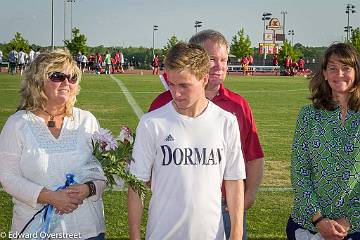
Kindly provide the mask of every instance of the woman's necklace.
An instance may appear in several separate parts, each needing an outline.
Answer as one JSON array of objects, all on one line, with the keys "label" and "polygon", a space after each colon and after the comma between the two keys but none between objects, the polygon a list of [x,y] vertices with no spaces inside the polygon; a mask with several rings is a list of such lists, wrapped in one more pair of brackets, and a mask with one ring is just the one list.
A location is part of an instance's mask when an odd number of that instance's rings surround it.
[{"label": "woman's necklace", "polygon": [[50,114],[47,110],[44,110],[44,112],[48,114],[50,118],[48,121],[47,125],[49,128],[53,128],[55,127],[55,123],[54,118],[58,116],[65,114],[63,113],[62,113],[55,115]]}]

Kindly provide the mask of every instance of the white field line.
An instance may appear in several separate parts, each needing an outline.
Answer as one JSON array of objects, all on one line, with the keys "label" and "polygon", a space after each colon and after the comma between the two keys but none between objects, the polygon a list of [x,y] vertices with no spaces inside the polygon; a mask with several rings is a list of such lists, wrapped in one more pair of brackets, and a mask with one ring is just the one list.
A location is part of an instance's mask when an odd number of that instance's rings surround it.
[{"label": "white field line", "polygon": [[110,74],[110,76],[118,85],[121,89],[131,107],[138,118],[139,120],[141,117],[144,113],[133,97],[129,90],[128,90],[123,82],[119,79]]}]

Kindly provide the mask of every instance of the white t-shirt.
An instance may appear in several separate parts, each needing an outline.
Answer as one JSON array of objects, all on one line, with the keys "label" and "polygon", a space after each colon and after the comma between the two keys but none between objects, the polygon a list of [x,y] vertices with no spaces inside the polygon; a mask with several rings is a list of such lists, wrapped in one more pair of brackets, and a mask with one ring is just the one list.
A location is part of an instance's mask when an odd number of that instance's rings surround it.
[{"label": "white t-shirt", "polygon": [[30,64],[34,59],[35,55],[35,52],[31,49],[29,53],[29,60]]},{"label": "white t-shirt", "polygon": [[82,55],[81,58],[81,62],[83,63],[87,63],[87,59],[88,60],[86,56],[84,55]]},{"label": "white t-shirt", "polygon": [[40,56],[40,51],[36,51],[34,55],[34,60],[39,54]]},{"label": "white t-shirt", "polygon": [[25,58],[26,56],[24,52],[22,51],[21,50],[18,54],[18,64],[25,64]]},{"label": "white t-shirt", "polygon": [[144,115],[139,122],[133,153],[134,162],[130,165],[130,172],[143,181],[151,181],[151,187],[152,195],[150,203],[148,222],[147,226],[146,239],[169,239],[173,240],[194,239],[225,239],[221,209],[221,186],[223,179],[228,180],[245,179],[245,173],[244,162],[241,149],[239,129],[236,117],[220,108],[209,101],[208,106],[202,114],[195,118],[185,116],[177,113],[171,102],[160,108]]},{"label": "white t-shirt", "polygon": [[[0,137],[0,181],[5,191],[12,195],[14,203],[12,225],[11,231],[19,233],[33,216],[43,205],[37,204],[37,199],[40,192],[44,187],[54,190],[65,183],[67,173],[72,173],[83,182],[94,179],[105,180],[101,169],[97,161],[92,157],[91,135],[100,128],[96,119],[90,112],[74,108],[72,117],[65,117],[59,139],[53,137],[43,119],[30,112],[21,110],[10,116],[3,128]],[[97,186],[97,195],[88,198],[72,213],[63,215],[61,222],[54,232],[80,234],[82,239],[94,237],[105,231],[104,224],[103,203],[101,198],[102,190]],[[88,171],[84,169],[89,166]]]},{"label": "white t-shirt", "polygon": [[123,64],[124,64],[124,57],[123,53],[120,53],[120,63]]}]

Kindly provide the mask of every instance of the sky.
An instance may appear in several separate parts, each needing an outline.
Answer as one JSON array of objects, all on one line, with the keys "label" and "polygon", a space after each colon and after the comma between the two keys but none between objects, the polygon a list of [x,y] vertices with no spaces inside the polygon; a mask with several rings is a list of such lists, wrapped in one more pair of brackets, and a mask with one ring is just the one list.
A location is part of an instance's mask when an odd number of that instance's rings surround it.
[{"label": "sky", "polygon": [[[221,31],[230,43],[232,38],[242,27],[250,38],[253,47],[261,43],[265,24],[261,19],[264,12],[270,12],[274,18],[278,18],[283,24],[283,16],[280,11],[286,11],[285,20],[286,37],[291,41],[291,36],[287,35],[288,30],[294,30],[293,42],[308,46],[327,46],[336,41],[343,41],[346,36],[344,29],[347,23],[346,5],[349,3],[355,5],[356,13],[350,15],[350,25],[354,27],[360,27],[360,2],[356,0],[349,1],[343,0],[215,0],[74,0],[72,4],[66,0],[54,0],[54,41],[56,46],[63,46],[65,24],[65,38],[70,39],[71,20],[72,18],[72,26],[79,28],[81,33],[87,35],[87,44],[92,47],[102,45],[108,47],[112,46],[127,47],[152,47],[153,41],[153,25],[158,25],[158,30],[154,32],[154,48],[162,48],[171,36],[175,35],[180,40],[187,41],[195,32],[194,21],[203,21],[198,31],[205,29],[213,29]],[[13,39],[16,32],[20,32],[29,43],[44,46],[51,46],[51,0],[0,0],[0,43],[6,43]]]}]

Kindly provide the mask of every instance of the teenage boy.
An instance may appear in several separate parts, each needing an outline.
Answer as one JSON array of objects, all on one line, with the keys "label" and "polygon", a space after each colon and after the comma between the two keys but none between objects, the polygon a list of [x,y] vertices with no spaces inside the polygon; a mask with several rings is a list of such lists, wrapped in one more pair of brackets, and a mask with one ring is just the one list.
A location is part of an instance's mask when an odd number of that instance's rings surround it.
[{"label": "teenage boy", "polygon": [[[254,118],[250,107],[248,103],[243,97],[227,88],[224,87],[224,83],[227,73],[227,66],[229,47],[226,39],[220,32],[209,29],[201,31],[190,38],[189,43],[202,46],[208,53],[210,57],[210,66],[208,83],[205,88],[205,97],[221,108],[235,115],[238,121],[239,129],[241,136],[241,142],[243,154],[245,162],[246,174],[244,201],[244,205],[245,213],[255,202],[257,190],[263,178],[264,156],[260,143]],[[149,111],[154,110],[164,105],[172,100],[172,96],[169,90],[159,95],[151,104]],[[226,194],[223,190],[223,213],[226,235],[229,240],[231,225],[229,213],[226,204]],[[243,240],[247,240],[246,233],[246,216],[244,219],[244,232]]]},{"label": "teenage boy", "polygon": [[[178,43],[169,52],[165,61],[165,67],[168,75],[169,87],[173,100],[162,107],[144,115],[138,125],[133,153],[133,161],[130,166],[130,172],[145,183],[151,180],[152,196],[150,202],[146,239],[225,239],[223,220],[221,211],[221,186],[224,179],[227,200],[231,221],[231,239],[241,239],[243,228],[243,213],[244,209],[243,180],[245,176],[245,171],[237,120],[235,116],[215,105],[205,97],[205,87],[208,82],[210,62],[209,56],[203,48],[197,45],[182,43]],[[129,186],[128,195],[128,210],[130,239],[140,239],[140,226],[143,207],[141,199],[133,189]]]}]

